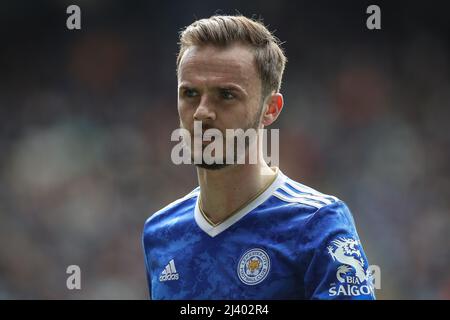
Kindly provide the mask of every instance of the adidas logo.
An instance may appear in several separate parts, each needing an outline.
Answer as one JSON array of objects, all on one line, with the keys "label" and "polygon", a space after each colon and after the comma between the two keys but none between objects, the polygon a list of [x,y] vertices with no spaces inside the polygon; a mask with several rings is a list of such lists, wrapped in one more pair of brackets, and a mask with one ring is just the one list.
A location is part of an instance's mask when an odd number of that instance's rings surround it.
[{"label": "adidas logo", "polygon": [[162,271],[160,276],[159,278],[160,282],[173,280],[177,280],[179,279],[179,275],[176,270],[173,258],[166,266],[164,270]]}]

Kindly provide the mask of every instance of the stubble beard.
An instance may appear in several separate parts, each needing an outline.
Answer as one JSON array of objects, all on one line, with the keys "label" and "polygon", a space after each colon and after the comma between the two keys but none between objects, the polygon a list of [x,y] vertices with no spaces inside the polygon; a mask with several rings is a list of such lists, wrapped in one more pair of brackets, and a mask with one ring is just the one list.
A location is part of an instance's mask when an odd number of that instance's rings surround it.
[{"label": "stubble beard", "polygon": [[[237,143],[235,139],[233,139],[233,148],[234,160],[232,164],[227,163],[225,154],[222,163],[210,163],[212,164],[205,163],[203,157],[204,151],[207,146],[202,143],[202,151],[201,163],[195,163],[194,160],[194,154],[191,148],[191,160],[195,165],[198,168],[209,170],[220,170],[233,165],[237,164],[238,155],[237,152],[238,148],[237,147]],[[252,120],[245,128],[241,128],[244,132],[250,129],[258,129],[261,121],[261,115],[264,107],[260,107],[258,112],[256,116]],[[250,144],[249,143],[248,139],[245,139],[245,146],[244,150],[245,154],[245,157],[247,157]],[[180,122],[180,127],[183,128],[181,121]],[[192,140],[190,145],[193,146]],[[223,131],[221,136],[224,136]],[[226,143],[225,140],[223,146]]]}]

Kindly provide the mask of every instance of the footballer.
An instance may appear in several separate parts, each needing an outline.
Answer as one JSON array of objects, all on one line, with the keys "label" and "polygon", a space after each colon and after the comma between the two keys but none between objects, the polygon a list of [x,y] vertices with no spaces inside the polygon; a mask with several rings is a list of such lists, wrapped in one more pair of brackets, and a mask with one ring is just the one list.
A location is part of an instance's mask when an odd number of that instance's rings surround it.
[{"label": "footballer", "polygon": [[[146,221],[143,232],[143,244],[150,299],[198,299],[375,299],[370,269],[351,212],[345,203],[336,197],[322,193],[289,178],[277,167],[271,167],[265,162],[262,151],[258,148],[257,163],[196,163],[198,186],[188,194],[156,212]],[[180,35],[180,45],[177,61],[178,95],[178,109],[181,128],[194,133],[194,122],[201,121],[203,129],[216,129],[223,133],[227,129],[264,129],[276,120],[283,108],[283,97],[279,92],[286,62],[286,58],[278,40],[261,22],[241,16],[218,15],[196,21],[184,29]]]}]

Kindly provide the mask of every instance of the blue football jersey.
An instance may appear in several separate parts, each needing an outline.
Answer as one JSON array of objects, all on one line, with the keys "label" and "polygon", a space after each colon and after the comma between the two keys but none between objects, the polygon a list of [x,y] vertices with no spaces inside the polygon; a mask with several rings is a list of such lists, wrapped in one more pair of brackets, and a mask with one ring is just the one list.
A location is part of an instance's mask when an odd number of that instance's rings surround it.
[{"label": "blue football jersey", "polygon": [[344,202],[333,196],[326,195],[290,179],[279,170],[273,183],[255,199],[224,221],[215,226],[210,224],[198,208],[199,187],[184,197],[174,202],[152,215],[145,223],[143,234],[143,243],[148,284],[151,299],[244,299],[375,299],[368,261],[365,255],[350,211]]}]

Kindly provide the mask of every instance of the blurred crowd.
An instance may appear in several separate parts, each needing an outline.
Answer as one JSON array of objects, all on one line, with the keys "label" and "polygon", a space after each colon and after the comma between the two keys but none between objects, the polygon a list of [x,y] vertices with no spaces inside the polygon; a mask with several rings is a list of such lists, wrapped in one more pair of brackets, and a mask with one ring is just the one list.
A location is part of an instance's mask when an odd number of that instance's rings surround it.
[{"label": "blurred crowd", "polygon": [[[305,2],[295,5],[287,1],[263,2],[258,7],[240,6],[233,2],[225,6],[218,1],[170,4],[156,6],[140,1],[133,7],[113,1],[95,4],[81,1],[82,31],[65,30],[65,6],[44,0],[43,5],[26,10],[13,4],[1,13],[1,26],[17,26],[6,34],[3,27],[0,60],[0,299],[144,299],[148,298],[140,234],[146,218],[162,207],[187,193],[197,186],[195,168],[187,165],[176,166],[171,161],[171,132],[178,127],[175,63],[179,30],[197,18],[209,16],[221,9],[226,13],[259,14],[282,41],[289,60],[282,88],[286,106],[273,128],[280,128],[280,168],[293,179],[344,200],[353,213],[369,262],[381,267],[381,290],[376,291],[379,299],[450,299],[450,64],[450,43],[437,18],[411,11],[420,23],[409,30],[400,22],[385,27],[396,31],[369,31],[365,28],[364,7],[361,12],[352,7],[318,7]],[[82,276],[82,290],[67,290],[68,265],[80,265]]]}]

